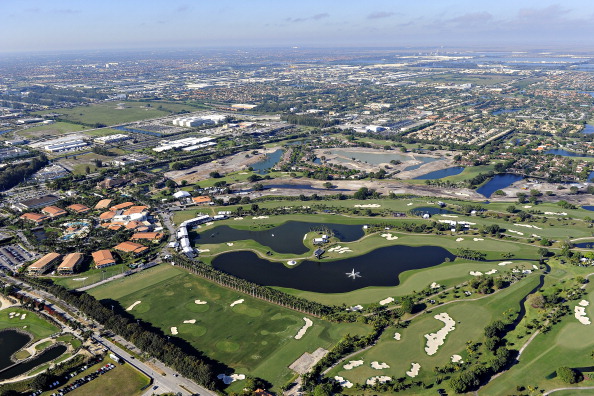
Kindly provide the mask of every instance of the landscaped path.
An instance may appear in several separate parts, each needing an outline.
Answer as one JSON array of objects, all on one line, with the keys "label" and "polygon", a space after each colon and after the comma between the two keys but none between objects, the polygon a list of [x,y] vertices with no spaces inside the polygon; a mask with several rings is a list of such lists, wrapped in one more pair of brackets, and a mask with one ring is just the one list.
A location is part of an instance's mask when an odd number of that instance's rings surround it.
[{"label": "landscaped path", "polygon": [[544,394],[543,392],[543,396],[546,396],[555,392],[567,390],[590,390],[594,389],[594,386],[589,386],[591,387],[574,387],[558,388],[548,391],[547,390]]}]

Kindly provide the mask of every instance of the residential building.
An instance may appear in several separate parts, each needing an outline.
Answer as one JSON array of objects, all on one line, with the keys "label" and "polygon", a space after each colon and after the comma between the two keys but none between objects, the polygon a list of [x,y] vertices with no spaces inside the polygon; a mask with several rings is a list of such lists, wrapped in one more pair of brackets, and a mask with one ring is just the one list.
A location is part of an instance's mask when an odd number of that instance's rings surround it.
[{"label": "residential building", "polygon": [[83,262],[84,256],[82,253],[71,253],[66,255],[63,260],[61,264],[57,268],[57,272],[60,274],[72,274],[76,272],[78,266]]},{"label": "residential building", "polygon": [[141,254],[148,250],[148,247],[142,245],[137,243],[127,241],[119,244],[114,247],[114,249],[125,253],[130,253],[136,256]]},{"label": "residential building", "polygon": [[67,214],[67,212],[63,209],[56,206],[47,206],[42,209],[41,212],[53,218],[59,217]]},{"label": "residential building", "polygon": [[93,260],[96,268],[102,268],[114,265],[116,264],[116,262],[112,254],[109,250],[105,249],[106,250],[100,250],[92,253]]},{"label": "residential building", "polygon": [[39,275],[48,272],[52,266],[58,262],[61,257],[60,253],[53,252],[47,254],[37,261],[29,266],[28,269],[29,273]]}]

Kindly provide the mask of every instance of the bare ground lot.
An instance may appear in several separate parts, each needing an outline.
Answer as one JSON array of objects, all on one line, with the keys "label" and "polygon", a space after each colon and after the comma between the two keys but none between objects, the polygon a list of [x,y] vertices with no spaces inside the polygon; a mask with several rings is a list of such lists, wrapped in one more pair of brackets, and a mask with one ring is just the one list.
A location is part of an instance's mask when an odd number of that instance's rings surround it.
[{"label": "bare ground lot", "polygon": [[245,151],[214,161],[183,170],[166,172],[164,176],[173,180],[179,183],[184,180],[191,184],[210,178],[209,174],[214,171],[218,172],[222,175],[244,169],[246,169],[251,165],[264,159],[265,155],[275,151],[280,147],[264,149],[258,150],[258,155],[252,155],[252,151]]}]

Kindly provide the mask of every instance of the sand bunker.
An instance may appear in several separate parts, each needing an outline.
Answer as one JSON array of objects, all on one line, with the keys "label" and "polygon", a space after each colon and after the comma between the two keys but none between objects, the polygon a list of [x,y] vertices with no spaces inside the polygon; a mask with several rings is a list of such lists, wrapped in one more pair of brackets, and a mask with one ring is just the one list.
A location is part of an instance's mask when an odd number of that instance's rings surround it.
[{"label": "sand bunker", "polygon": [[383,363],[381,363],[377,361],[373,361],[372,363],[371,361],[371,367],[374,369],[378,370],[390,368],[391,367],[387,364],[382,362]]},{"label": "sand bunker", "polygon": [[218,377],[217,378],[223,380],[224,384],[228,385],[235,381],[239,380],[243,380],[247,377],[243,374],[233,374],[230,376],[228,376],[224,374],[220,374],[216,376]]},{"label": "sand bunker", "polygon": [[460,355],[457,355],[455,354],[451,356],[451,362],[454,363],[463,363],[462,358]]},{"label": "sand bunker", "polygon": [[140,301],[136,301],[127,308],[126,311],[130,311],[139,304],[142,302],[139,300]]},{"label": "sand bunker", "polygon": [[208,302],[197,299],[196,301],[195,299],[195,304],[200,305],[201,305],[208,304],[206,303]]},{"label": "sand bunker", "polygon": [[203,253],[210,252],[210,249],[196,249],[198,253]]},{"label": "sand bunker", "polygon": [[387,239],[389,241],[393,240],[397,240],[398,238],[398,236],[393,236],[395,235],[388,233],[384,233],[386,234],[381,234],[381,237],[383,237]]},{"label": "sand bunker", "polygon": [[287,262],[288,265],[293,266],[297,264],[298,263],[294,260],[291,260]]},{"label": "sand bunker", "polygon": [[184,320],[183,323],[186,324],[194,324],[196,323],[196,319],[192,319],[190,320]]},{"label": "sand bunker", "polygon": [[246,300],[242,299],[238,299],[240,300],[237,300],[230,304],[230,307],[234,307],[236,305],[241,304]]},{"label": "sand bunker", "polygon": [[347,253],[353,251],[351,249],[347,247],[343,247],[339,245],[338,245],[328,249],[328,252],[335,252],[341,254]]},{"label": "sand bunker", "polygon": [[417,363],[412,363],[412,365],[411,370],[406,372],[406,373],[409,377],[413,378],[417,376],[421,367],[421,365]]},{"label": "sand bunker", "polygon": [[446,313],[442,313],[434,316],[434,318],[444,323],[444,327],[443,327],[436,333],[425,334],[425,338],[427,339],[427,345],[425,348],[426,353],[430,356],[435,354],[440,346],[444,344],[446,337],[449,333],[455,329],[455,321]]},{"label": "sand bunker", "polygon": [[352,369],[360,366],[363,365],[364,361],[362,360],[355,360],[351,361],[348,361],[350,362],[346,364],[342,367],[346,370],[350,370]]},{"label": "sand bunker", "polygon": [[533,265],[533,269],[537,270],[540,268],[536,265]]},{"label": "sand bunker", "polygon": [[251,218],[255,220],[262,219],[267,219],[270,217],[268,216],[256,216],[254,217]]},{"label": "sand bunker", "polygon": [[464,241],[464,238],[458,238],[457,237],[456,242],[459,242]]},{"label": "sand bunker", "polygon": [[575,316],[577,320],[581,323],[585,325],[589,325],[592,323],[591,322],[586,313],[585,308],[586,307],[580,306],[576,306],[575,309]]},{"label": "sand bunker", "polygon": [[477,242],[478,241],[484,241],[484,239],[482,238],[473,238],[473,241]]},{"label": "sand bunker", "polygon": [[178,334],[178,330],[177,327],[171,327],[171,330],[170,328],[172,335],[176,335]]},{"label": "sand bunker", "polygon": [[89,277],[84,277],[82,278],[77,278],[71,279],[74,281],[83,281],[87,279]]},{"label": "sand bunker", "polygon": [[379,302],[380,305],[385,305],[395,301],[396,300],[392,297],[387,297],[389,298],[384,299]]},{"label": "sand bunker", "polygon": [[518,235],[522,235],[523,237],[524,233],[522,232],[521,232],[514,230],[508,229],[507,231],[511,233],[514,233]]},{"label": "sand bunker", "polygon": [[27,314],[25,313],[23,313],[20,318],[22,320],[24,320],[26,318]]},{"label": "sand bunker", "polygon": [[309,327],[310,328],[313,324],[313,322],[308,318],[304,317],[305,324],[298,332],[295,336],[294,338],[298,340],[302,338],[305,334]]},{"label": "sand bunker", "polygon": [[412,203],[407,203],[407,206],[411,206],[415,204],[411,202]]},{"label": "sand bunker", "polygon": [[590,303],[586,300],[581,300],[579,303],[580,306],[585,307],[589,306]]},{"label": "sand bunker", "polygon": [[565,216],[568,214],[565,212],[544,212],[545,215],[554,215]]},{"label": "sand bunker", "polygon": [[230,247],[234,245],[234,243],[230,242],[229,242],[226,244]]},{"label": "sand bunker", "polygon": [[470,271],[470,275],[475,276],[479,276],[483,275],[483,273],[479,271]]},{"label": "sand bunker", "polygon": [[243,220],[243,217],[236,217],[232,220]]},{"label": "sand bunker", "polygon": [[493,270],[488,271],[484,274],[489,275],[490,275],[494,274],[498,272],[496,269],[491,269]]},{"label": "sand bunker", "polygon": [[510,261],[503,261],[505,262],[501,262],[497,265],[501,266],[505,266],[513,263]]},{"label": "sand bunker", "polygon": [[431,289],[436,289],[441,287],[438,283],[434,282],[432,282],[430,286]]},{"label": "sand bunker", "polygon": [[355,207],[362,208],[378,208],[382,206],[379,204],[366,204],[360,205],[362,204],[357,204],[353,206]]},{"label": "sand bunker", "polygon": [[372,377],[366,380],[366,384],[372,386],[379,382],[380,383],[384,383],[392,380],[392,377],[386,376],[374,376],[376,377]]},{"label": "sand bunker", "polygon": [[334,379],[344,388],[350,388],[354,385],[349,381],[344,379],[343,377],[339,376],[335,376]]},{"label": "sand bunker", "polygon": [[401,340],[401,334],[397,332],[395,333],[393,338],[398,341]]}]

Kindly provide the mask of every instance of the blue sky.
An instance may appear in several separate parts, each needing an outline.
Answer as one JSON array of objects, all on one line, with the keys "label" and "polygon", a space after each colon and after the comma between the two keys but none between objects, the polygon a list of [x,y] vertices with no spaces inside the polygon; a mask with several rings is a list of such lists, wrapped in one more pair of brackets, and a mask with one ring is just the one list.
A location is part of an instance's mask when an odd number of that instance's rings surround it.
[{"label": "blue sky", "polygon": [[594,2],[587,0],[548,1],[516,0],[485,1],[481,0],[314,0],[117,0],[0,0],[0,52],[116,48],[255,46],[302,46],[307,47],[358,46],[378,47],[427,46],[538,46],[560,45],[573,48],[590,47],[594,44]]}]

